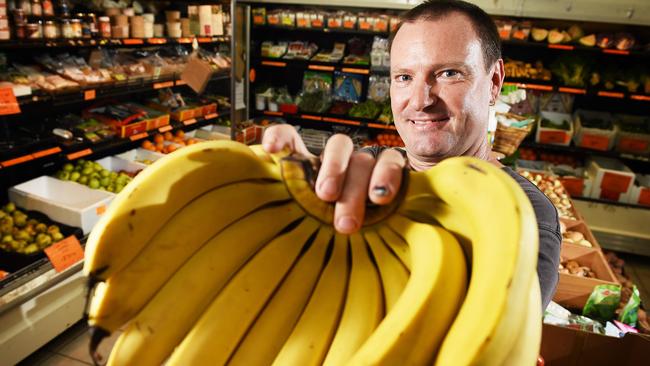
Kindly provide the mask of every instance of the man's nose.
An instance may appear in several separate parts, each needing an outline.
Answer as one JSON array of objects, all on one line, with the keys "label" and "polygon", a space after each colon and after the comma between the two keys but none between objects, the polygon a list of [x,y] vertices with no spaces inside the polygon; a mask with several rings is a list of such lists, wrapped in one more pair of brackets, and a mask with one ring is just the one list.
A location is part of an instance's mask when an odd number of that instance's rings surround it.
[{"label": "man's nose", "polygon": [[412,90],[411,97],[409,102],[410,107],[415,110],[422,110],[436,103],[437,101],[437,97],[436,92],[434,86],[430,83],[425,81],[421,81],[415,83]]}]

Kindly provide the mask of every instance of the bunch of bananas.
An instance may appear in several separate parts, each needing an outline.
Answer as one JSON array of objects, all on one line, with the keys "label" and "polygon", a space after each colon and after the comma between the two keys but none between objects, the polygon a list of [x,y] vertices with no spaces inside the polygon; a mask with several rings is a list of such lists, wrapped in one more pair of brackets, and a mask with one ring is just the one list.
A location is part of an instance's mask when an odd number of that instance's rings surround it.
[{"label": "bunch of bananas", "polygon": [[186,365],[426,365],[533,365],[538,355],[541,333],[541,301],[536,271],[537,229],[532,206],[516,182],[491,164],[471,158],[450,158],[424,173],[408,173],[400,196],[393,205],[367,207],[363,230],[350,236],[337,233],[332,228],[333,205],[318,200],[313,190],[313,178],[307,160],[266,155],[259,147],[251,148],[228,140],[196,144],[164,157],[142,172],[117,197],[89,237],[84,268],[93,288],[87,315],[93,331],[91,349],[93,353],[102,338],[124,326],[108,360],[108,365]]}]

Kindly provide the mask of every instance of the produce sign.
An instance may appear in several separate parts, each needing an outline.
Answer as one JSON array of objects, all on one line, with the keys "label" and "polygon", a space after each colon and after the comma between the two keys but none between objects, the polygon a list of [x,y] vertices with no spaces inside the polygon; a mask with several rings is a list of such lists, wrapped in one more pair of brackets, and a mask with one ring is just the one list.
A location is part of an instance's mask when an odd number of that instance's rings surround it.
[{"label": "produce sign", "polygon": [[[114,364],[158,364],[179,365],[236,363],[245,365],[266,364],[296,365],[330,363],[335,364],[474,364],[506,359],[516,365],[533,364],[537,358],[541,332],[541,302],[535,266],[538,239],[535,230],[507,228],[535,227],[535,214],[523,190],[505,172],[487,162],[467,157],[448,159],[425,172],[411,172],[398,200],[388,205],[367,207],[361,231],[350,235],[335,232],[332,225],[334,205],[318,199],[308,178],[315,176],[309,160],[294,156],[268,156],[259,146],[251,147],[224,139],[185,147],[148,168],[114,200],[88,239],[84,271],[95,286],[88,319],[95,332],[90,346],[94,353],[102,337],[125,326],[107,362]],[[457,238],[449,230],[453,226],[473,251],[469,266]],[[308,341],[309,347],[295,347]]]}]

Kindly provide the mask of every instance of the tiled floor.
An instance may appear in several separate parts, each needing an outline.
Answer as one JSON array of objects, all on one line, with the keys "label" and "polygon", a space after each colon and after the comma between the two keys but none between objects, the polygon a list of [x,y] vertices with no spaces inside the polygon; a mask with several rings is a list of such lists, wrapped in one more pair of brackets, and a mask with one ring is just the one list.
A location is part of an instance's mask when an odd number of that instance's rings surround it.
[{"label": "tiled floor", "polygon": [[[21,362],[17,365],[23,366],[40,365],[52,366],[65,365],[75,366],[82,365],[93,365],[92,359],[89,352],[89,346],[90,336],[85,322],[81,321],[74,325],[63,333]],[[101,343],[99,347],[99,354],[105,357],[109,354],[110,350],[121,332],[119,330]]]}]

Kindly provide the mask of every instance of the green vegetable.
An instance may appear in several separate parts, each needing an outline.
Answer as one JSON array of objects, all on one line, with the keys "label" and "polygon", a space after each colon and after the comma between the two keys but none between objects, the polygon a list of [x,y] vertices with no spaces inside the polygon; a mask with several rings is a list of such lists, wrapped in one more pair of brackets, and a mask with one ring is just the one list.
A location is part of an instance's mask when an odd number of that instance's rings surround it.
[{"label": "green vegetable", "polygon": [[376,118],[381,111],[383,107],[378,103],[372,100],[367,100],[366,102],[360,103],[352,107],[348,113],[348,115],[352,117],[372,119]]},{"label": "green vegetable", "polygon": [[590,70],[591,68],[588,61],[584,58],[580,56],[571,54],[567,54],[559,57],[550,65],[551,72],[560,80],[563,85],[577,87],[584,87],[587,79],[590,75]]}]

